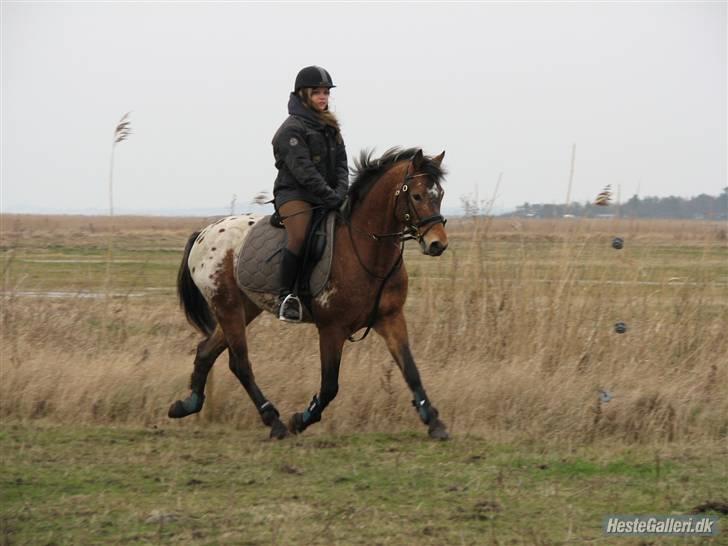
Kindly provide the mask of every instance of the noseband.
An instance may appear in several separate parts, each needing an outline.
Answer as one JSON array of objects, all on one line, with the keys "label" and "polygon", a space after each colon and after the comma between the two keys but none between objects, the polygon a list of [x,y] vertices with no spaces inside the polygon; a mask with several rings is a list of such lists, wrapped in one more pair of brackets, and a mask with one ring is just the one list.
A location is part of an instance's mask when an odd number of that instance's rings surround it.
[{"label": "noseband", "polygon": [[[394,210],[395,218],[401,223],[405,224],[405,228],[401,233],[401,240],[416,240],[420,243],[425,235],[436,225],[440,223],[445,227],[447,220],[440,214],[432,215],[423,219],[418,214],[409,190],[408,180],[428,175],[423,173],[417,174],[409,174],[409,165],[408,165],[402,185],[395,192],[395,203]],[[407,211],[403,214],[402,218],[397,218],[398,202],[400,196],[405,194],[407,195]],[[420,231],[421,226],[428,226],[424,231]],[[412,220],[414,216],[415,221]]]}]

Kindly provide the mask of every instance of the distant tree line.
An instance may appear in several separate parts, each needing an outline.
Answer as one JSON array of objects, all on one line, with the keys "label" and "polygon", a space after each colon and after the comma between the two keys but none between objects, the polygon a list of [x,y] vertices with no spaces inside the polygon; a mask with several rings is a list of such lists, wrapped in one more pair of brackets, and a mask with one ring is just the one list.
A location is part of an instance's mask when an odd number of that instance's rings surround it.
[{"label": "distant tree line", "polygon": [[549,204],[532,204],[527,202],[517,207],[515,211],[504,215],[509,216],[551,218],[572,215],[576,217],[595,217],[612,216],[646,218],[709,219],[713,220],[728,219],[728,187],[725,187],[720,196],[713,196],[702,194],[688,199],[674,196],[664,197],[647,197],[641,198],[635,195],[625,202],[620,204],[612,202],[609,206],[598,206],[593,203]]}]

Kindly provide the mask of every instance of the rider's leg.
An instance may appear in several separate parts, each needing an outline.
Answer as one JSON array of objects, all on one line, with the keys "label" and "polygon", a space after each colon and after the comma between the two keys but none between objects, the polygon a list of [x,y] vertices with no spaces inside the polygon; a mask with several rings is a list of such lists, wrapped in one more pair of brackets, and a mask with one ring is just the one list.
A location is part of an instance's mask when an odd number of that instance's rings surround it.
[{"label": "rider's leg", "polygon": [[285,202],[280,206],[279,213],[283,219],[283,223],[287,232],[287,243],[286,248],[295,255],[299,256],[303,247],[312,213],[312,205],[306,201],[296,200]]},{"label": "rider's leg", "polygon": [[[287,232],[287,245],[283,252],[283,257],[281,267],[281,303],[292,292],[300,265],[300,257],[305,241],[312,213],[312,207],[308,202],[297,200],[285,202],[279,209],[279,213],[283,219],[283,223]],[[279,317],[285,320],[301,320],[297,305],[289,307],[281,307]]]}]

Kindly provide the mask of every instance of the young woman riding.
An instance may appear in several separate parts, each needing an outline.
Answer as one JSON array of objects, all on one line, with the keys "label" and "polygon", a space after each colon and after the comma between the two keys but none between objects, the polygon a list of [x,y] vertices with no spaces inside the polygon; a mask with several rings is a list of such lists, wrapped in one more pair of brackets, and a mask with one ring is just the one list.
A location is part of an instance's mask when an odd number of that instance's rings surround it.
[{"label": "young woman riding", "polygon": [[301,318],[301,307],[297,297],[292,293],[300,265],[300,261],[314,206],[333,210],[342,204],[347,194],[349,173],[346,152],[337,119],[328,109],[330,89],[334,87],[330,74],[323,68],[316,66],[308,66],[299,71],[288,104],[289,116],[278,129],[272,141],[276,166],[278,173],[274,187],[275,208],[280,216],[287,232],[287,245],[283,252],[281,274],[281,303],[279,314],[281,320],[298,322]]}]

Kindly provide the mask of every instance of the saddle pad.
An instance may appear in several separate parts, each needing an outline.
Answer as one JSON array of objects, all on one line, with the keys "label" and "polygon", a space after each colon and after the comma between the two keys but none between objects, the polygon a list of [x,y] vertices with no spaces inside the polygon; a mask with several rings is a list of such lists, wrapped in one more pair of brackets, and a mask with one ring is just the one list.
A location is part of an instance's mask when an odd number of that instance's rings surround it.
[{"label": "saddle pad", "polygon": [[[276,228],[270,225],[270,216],[266,216],[258,221],[252,228],[244,242],[237,261],[235,275],[238,286],[245,291],[279,294],[280,286],[280,274],[282,255],[282,250],[286,242],[286,233],[285,229]],[[325,221],[326,245],[321,258],[315,266],[311,274],[310,285],[310,292],[313,297],[317,296],[323,289],[329,277],[333,255],[334,231],[337,216],[333,212],[328,214]]]}]

